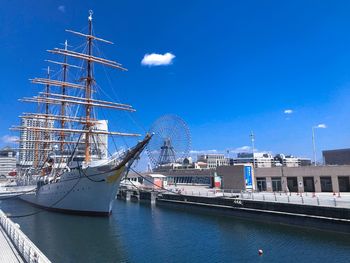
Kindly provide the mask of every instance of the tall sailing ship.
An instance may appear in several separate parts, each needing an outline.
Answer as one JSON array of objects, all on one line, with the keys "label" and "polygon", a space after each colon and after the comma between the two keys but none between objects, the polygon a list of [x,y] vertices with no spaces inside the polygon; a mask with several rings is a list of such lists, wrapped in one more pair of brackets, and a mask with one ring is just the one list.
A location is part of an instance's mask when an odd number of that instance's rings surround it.
[{"label": "tall sailing ship", "polygon": [[[68,49],[67,40],[64,48],[54,48],[48,52],[61,56],[60,61],[46,60],[61,67],[61,79],[53,79],[48,68],[47,78],[35,78],[30,81],[36,84],[42,84],[45,90],[36,96],[24,98],[20,101],[38,104],[38,111],[31,113],[23,113],[21,117],[21,125],[11,128],[20,132],[19,164],[22,168],[19,183],[26,185],[33,185],[34,190],[20,196],[21,199],[38,206],[57,211],[83,214],[108,215],[112,212],[112,205],[121,179],[146,146],[152,136],[148,134],[132,148],[110,155],[108,151],[108,137],[118,136],[127,137],[141,136],[140,134],[108,131],[108,120],[99,119],[95,108],[103,108],[129,112],[135,112],[134,108],[130,105],[113,102],[96,98],[97,88],[93,65],[99,64],[124,71],[126,70],[121,64],[96,55],[94,49],[96,42],[113,43],[93,35],[92,17],[93,13],[90,10],[88,18],[88,33],[83,33],[70,30],[65,31],[86,39],[84,51],[80,52]],[[77,69],[84,75],[76,81],[69,81],[68,69]],[[81,62],[81,66],[69,64],[67,59]]]}]

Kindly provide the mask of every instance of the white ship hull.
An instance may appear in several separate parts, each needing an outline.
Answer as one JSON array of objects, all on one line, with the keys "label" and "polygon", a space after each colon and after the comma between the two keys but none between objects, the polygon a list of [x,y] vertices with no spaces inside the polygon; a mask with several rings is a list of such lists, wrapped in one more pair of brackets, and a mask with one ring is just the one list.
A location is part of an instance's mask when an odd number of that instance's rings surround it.
[{"label": "white ship hull", "polygon": [[59,175],[53,172],[56,176],[49,178],[39,178],[36,189],[32,192],[18,196],[23,200],[37,206],[50,210],[69,213],[88,215],[110,215],[112,211],[113,202],[116,196],[120,181],[124,174],[139,155],[150,140],[152,136],[147,134],[144,140],[140,141],[136,146],[126,151],[124,157],[118,160],[114,158],[106,160],[101,160],[90,163],[88,167],[81,167],[71,168],[70,171],[66,171]]},{"label": "white ship hull", "polygon": [[[21,199],[37,206],[51,210],[70,213],[90,215],[109,215],[112,211],[112,207],[120,181],[121,175],[117,170],[101,171],[104,168],[108,168],[110,166],[98,166],[79,171],[78,169],[73,169],[72,171],[64,173],[58,182],[51,183],[40,186],[36,191],[20,196]],[[108,182],[111,176],[116,178],[113,182]]]}]

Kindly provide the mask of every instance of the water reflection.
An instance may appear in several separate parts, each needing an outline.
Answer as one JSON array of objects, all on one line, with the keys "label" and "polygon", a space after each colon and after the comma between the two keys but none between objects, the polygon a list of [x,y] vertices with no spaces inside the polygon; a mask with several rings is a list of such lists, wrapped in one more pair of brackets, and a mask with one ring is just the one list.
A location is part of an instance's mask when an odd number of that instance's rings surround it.
[{"label": "water reflection", "polygon": [[[41,250],[54,262],[116,262],[127,261],[125,250],[119,235],[118,226],[111,217],[89,217],[68,215],[44,211],[34,216],[15,219],[13,220],[19,223],[22,229]],[[14,215],[28,214],[32,212],[38,211],[38,209],[19,201],[12,200],[4,202],[0,205],[1,209]]]},{"label": "water reflection", "polygon": [[[153,206],[147,203],[140,203],[126,202],[117,200],[114,205],[112,217],[106,218],[74,216],[48,212],[43,212],[31,217],[14,219],[20,224],[22,229],[53,262],[209,262],[224,262],[228,261],[245,262],[313,262],[317,261],[328,262],[347,262],[350,255],[350,236],[335,233],[269,223],[262,223],[225,216],[220,216],[216,214],[187,207]],[[38,210],[20,201],[11,200],[0,203],[0,208],[13,214],[23,214]],[[264,254],[261,258],[257,254],[258,248],[263,248]]]}]

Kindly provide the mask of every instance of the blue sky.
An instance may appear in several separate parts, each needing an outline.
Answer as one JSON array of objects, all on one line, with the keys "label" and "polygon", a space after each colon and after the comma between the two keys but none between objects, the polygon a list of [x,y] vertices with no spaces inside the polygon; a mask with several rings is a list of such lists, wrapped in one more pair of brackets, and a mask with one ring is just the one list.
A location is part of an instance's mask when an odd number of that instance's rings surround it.
[{"label": "blue sky", "polygon": [[[28,78],[43,76],[46,65],[43,59],[52,58],[45,50],[59,46],[68,37],[75,46],[79,39],[69,35],[64,29],[82,30],[86,26],[88,9],[94,9],[94,33],[116,43],[112,46],[99,44],[106,56],[117,60],[128,68],[128,72],[109,72],[112,85],[103,79],[99,82],[106,92],[113,94],[117,93],[121,101],[130,103],[138,110],[135,116],[137,122],[136,131],[143,132],[139,125],[147,129],[158,116],[170,113],[179,115],[188,123],[192,136],[192,150],[197,151],[217,150],[223,152],[250,145],[249,133],[252,129],[256,135],[256,147],[260,150],[312,157],[311,127],[323,122],[328,128],[316,130],[318,157],[323,149],[349,147],[350,77],[350,3],[346,1],[173,1],[34,1],[12,1],[2,0],[0,13],[1,94],[0,98],[1,146],[6,144],[4,135],[16,135],[7,128],[19,122],[16,116],[30,107],[17,102],[18,97],[34,95],[40,88],[29,83]],[[152,67],[140,65],[144,55],[152,53],[163,54],[168,52],[175,56],[170,65]],[[291,108],[292,114],[283,113]]]}]

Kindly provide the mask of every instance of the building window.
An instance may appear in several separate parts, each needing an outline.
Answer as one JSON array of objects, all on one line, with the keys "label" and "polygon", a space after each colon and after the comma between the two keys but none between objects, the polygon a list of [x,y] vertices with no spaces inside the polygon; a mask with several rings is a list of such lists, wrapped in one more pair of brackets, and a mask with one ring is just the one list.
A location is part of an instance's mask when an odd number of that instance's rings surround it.
[{"label": "building window", "polygon": [[315,192],[314,178],[312,177],[303,177],[304,192]]},{"label": "building window", "polygon": [[282,189],[281,178],[279,177],[277,178],[272,178],[272,190],[275,192],[282,191]]},{"label": "building window", "polygon": [[350,192],[350,181],[349,176],[338,176],[339,191],[342,192]]},{"label": "building window", "polygon": [[257,178],[257,187],[259,191],[266,191],[266,178],[264,177],[260,178]]},{"label": "building window", "polygon": [[298,186],[297,177],[288,177],[287,180],[287,186],[290,192],[298,192]]},{"label": "building window", "polygon": [[321,185],[321,191],[324,192],[331,192],[333,191],[331,177],[329,176],[322,176],[324,177],[320,177]]}]

